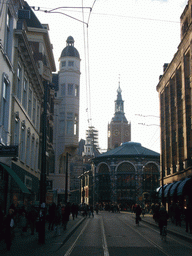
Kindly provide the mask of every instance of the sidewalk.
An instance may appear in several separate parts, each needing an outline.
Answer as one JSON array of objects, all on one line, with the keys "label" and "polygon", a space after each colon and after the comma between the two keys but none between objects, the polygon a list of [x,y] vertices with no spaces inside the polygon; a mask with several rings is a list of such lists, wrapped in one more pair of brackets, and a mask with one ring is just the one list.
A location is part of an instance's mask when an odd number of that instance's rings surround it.
[{"label": "sidewalk", "polygon": [[11,249],[9,252],[6,249],[6,245],[4,241],[0,241],[0,255],[5,255],[5,256],[9,255],[20,256],[41,256],[56,255],[55,253],[70,237],[79,226],[85,219],[85,218],[80,215],[78,215],[78,217],[73,220],[71,215],[69,221],[67,225],[67,230],[63,230],[62,226],[61,229],[61,236],[55,236],[55,232],[53,231],[49,231],[48,229],[48,225],[46,222],[45,235],[45,244],[38,244],[38,236],[40,235],[36,231],[34,235],[31,235],[31,232],[29,228],[25,235],[21,236],[19,229],[15,228],[15,237],[12,244]]},{"label": "sidewalk", "polygon": [[[178,226],[177,227],[174,223],[173,224],[169,218],[167,228],[168,233],[173,234],[177,236],[186,240],[187,241],[192,242],[192,234],[186,232],[185,229],[185,221],[182,221],[181,226],[182,227]],[[145,222],[153,226],[159,227],[158,226],[158,225],[154,220],[152,215],[150,214],[145,214],[144,217],[141,215],[142,222]],[[133,217],[134,218],[135,218],[135,214],[129,212]]]}]

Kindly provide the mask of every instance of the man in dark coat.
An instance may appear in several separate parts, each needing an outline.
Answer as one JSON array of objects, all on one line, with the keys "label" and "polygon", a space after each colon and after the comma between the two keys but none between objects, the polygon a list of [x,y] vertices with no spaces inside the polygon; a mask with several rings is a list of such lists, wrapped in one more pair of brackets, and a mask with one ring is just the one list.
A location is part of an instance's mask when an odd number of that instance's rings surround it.
[{"label": "man in dark coat", "polygon": [[34,206],[32,201],[31,201],[29,206],[28,209],[28,213],[27,218],[28,216],[28,222],[30,226],[31,231],[31,235],[34,235],[35,225],[38,214]]},{"label": "man in dark coat", "polygon": [[188,227],[191,235],[192,233],[192,207],[189,205],[188,205],[184,212],[185,216],[186,228],[186,232],[188,232]]},{"label": "man in dark coat", "polygon": [[158,220],[160,231],[160,235],[162,235],[162,232],[163,226],[167,226],[167,221],[169,217],[169,216],[164,206],[161,206],[160,211],[159,209]]},{"label": "man in dark coat", "polygon": [[69,221],[70,211],[71,211],[70,207],[70,203],[69,202],[65,205],[67,206],[64,206],[63,210],[62,215],[63,229],[66,230],[68,221]]},{"label": "man in dark coat", "polygon": [[14,225],[14,221],[13,217],[14,211],[13,209],[9,209],[9,212],[5,219],[5,240],[6,246],[8,251],[10,251],[11,246],[13,238],[13,231]]},{"label": "man in dark coat", "polygon": [[56,205],[53,201],[52,205],[50,205],[49,210],[49,225],[48,229],[51,230],[53,230],[54,222],[56,214]]},{"label": "man in dark coat", "polygon": [[136,219],[136,224],[138,224],[140,219],[140,216],[142,212],[140,205],[137,205],[135,209]]}]

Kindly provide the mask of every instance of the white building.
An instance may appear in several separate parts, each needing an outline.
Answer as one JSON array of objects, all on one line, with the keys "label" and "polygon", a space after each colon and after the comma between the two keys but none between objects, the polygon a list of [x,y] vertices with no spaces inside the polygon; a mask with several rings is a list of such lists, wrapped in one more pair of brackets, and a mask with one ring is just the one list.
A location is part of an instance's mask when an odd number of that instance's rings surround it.
[{"label": "white building", "polygon": [[[53,190],[57,190],[58,194],[64,195],[65,191],[66,160],[66,154],[67,152],[73,155],[75,151],[78,146],[79,134],[79,107],[80,85],[80,56],[78,51],[74,46],[74,40],[72,36],[68,36],[66,43],[67,43],[61,54],[59,61],[60,62],[59,71],[55,76],[58,81],[58,87],[55,95],[54,114],[54,139],[55,161],[55,172],[49,176],[53,181]],[[68,182],[70,185],[70,181],[68,177]],[[63,200],[62,196],[59,200]]]}]

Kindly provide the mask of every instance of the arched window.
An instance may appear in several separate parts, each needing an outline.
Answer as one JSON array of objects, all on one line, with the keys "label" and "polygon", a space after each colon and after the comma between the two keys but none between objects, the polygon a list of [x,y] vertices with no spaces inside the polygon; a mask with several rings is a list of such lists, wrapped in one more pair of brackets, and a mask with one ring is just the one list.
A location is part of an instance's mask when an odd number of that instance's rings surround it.
[{"label": "arched window", "polygon": [[120,164],[117,169],[117,190],[118,188],[120,189],[122,188],[131,189],[135,188],[135,170],[134,166],[131,163],[125,162],[121,164]]},{"label": "arched window", "polygon": [[146,192],[151,192],[157,190],[155,189],[159,187],[159,172],[158,167],[157,165],[153,163],[150,163],[146,165],[143,170],[143,191]]},{"label": "arched window", "polygon": [[109,202],[111,199],[111,185],[110,174],[108,166],[105,164],[101,164],[99,167],[97,178],[98,178],[98,182],[97,186],[98,190],[98,201],[101,202]]}]

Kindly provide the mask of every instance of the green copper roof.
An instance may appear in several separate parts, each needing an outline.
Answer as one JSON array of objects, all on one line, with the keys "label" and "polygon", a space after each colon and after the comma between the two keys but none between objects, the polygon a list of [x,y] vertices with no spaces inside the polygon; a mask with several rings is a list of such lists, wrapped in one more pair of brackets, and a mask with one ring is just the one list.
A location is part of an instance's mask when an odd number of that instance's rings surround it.
[{"label": "green copper roof", "polygon": [[98,156],[97,158],[103,157],[118,156],[144,156],[159,157],[160,155],[160,154],[156,152],[151,150],[144,147],[142,147],[141,143],[131,142],[124,142],[126,143],[122,143],[122,145],[114,149],[108,151]]}]

